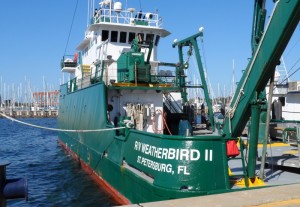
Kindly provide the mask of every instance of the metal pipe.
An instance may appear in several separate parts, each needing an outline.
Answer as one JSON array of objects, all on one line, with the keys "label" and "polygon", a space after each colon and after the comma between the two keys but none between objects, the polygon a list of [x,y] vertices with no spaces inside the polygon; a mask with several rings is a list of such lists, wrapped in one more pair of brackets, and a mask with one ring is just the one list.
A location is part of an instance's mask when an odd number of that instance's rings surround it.
[{"label": "metal pipe", "polygon": [[297,139],[298,151],[299,167],[300,167],[300,129],[297,125],[297,130],[296,135]]},{"label": "metal pipe", "polygon": [[267,141],[269,136],[270,118],[270,113],[272,104],[272,100],[274,85],[274,77],[275,73],[271,76],[270,81],[269,91],[268,100],[267,115],[266,120],[266,124],[265,133],[263,141],[262,155],[260,168],[260,172],[259,176],[263,181],[264,177],[264,173],[266,158],[267,145]]},{"label": "metal pipe", "polygon": [[135,76],[135,86],[137,86],[137,62],[135,60],[135,66],[134,70]]},{"label": "metal pipe", "polygon": [[252,104],[254,105],[251,105],[251,118],[250,139],[249,146],[248,165],[248,174],[249,178],[255,178],[256,160],[257,152],[257,148],[259,129],[260,110],[260,105],[256,104]]}]

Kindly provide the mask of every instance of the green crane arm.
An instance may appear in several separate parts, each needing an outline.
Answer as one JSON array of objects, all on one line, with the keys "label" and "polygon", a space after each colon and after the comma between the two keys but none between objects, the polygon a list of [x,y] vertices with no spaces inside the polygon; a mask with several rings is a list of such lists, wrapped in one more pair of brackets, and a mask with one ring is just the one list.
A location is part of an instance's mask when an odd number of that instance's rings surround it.
[{"label": "green crane arm", "polygon": [[173,47],[178,46],[179,55],[179,59],[182,67],[184,67],[183,59],[183,55],[182,50],[184,46],[190,46],[194,47],[195,55],[197,60],[198,68],[200,75],[201,80],[206,102],[208,107],[209,120],[211,124],[213,130],[215,129],[214,124],[213,112],[211,100],[209,95],[208,86],[206,82],[205,74],[200,55],[197,40],[198,37],[203,37],[203,32],[201,31],[196,34],[182,40],[176,42],[172,45]]},{"label": "green crane arm", "polygon": [[265,19],[266,13],[265,4],[265,0],[255,0],[253,16],[252,36],[251,42],[252,46],[252,53],[254,53],[255,52],[260,41],[264,31]]},{"label": "green crane arm", "polygon": [[275,8],[270,18],[270,20],[253,56],[248,65],[237,87],[237,90],[230,105],[230,109],[227,114],[223,130],[225,137],[236,137],[240,136],[250,116],[250,105],[257,101],[258,94],[262,91],[273,74],[281,56],[293,33],[300,19],[300,0],[278,0],[275,4]]}]

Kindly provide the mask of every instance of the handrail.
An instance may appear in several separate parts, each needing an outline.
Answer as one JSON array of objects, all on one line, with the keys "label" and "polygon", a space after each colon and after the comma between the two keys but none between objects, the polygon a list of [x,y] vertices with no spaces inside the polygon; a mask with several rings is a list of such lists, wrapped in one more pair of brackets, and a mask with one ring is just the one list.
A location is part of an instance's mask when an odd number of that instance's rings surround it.
[{"label": "handrail", "polygon": [[300,123],[300,120],[279,120],[273,119],[269,122],[276,123]]},{"label": "handrail", "polygon": [[93,18],[91,20],[91,24],[95,24],[103,22],[111,23],[124,24],[130,24],[147,26],[152,27],[158,27],[158,28],[162,26],[162,20],[157,13],[152,13],[138,12],[134,15],[132,11],[125,10],[123,11],[119,11],[107,9],[100,9],[97,14],[95,14]]},{"label": "handrail", "polygon": [[171,112],[172,112],[173,109],[173,112],[178,113],[182,113],[182,111],[180,107],[175,100],[173,96],[169,93],[165,93],[164,95],[165,101],[164,103],[167,105]]}]

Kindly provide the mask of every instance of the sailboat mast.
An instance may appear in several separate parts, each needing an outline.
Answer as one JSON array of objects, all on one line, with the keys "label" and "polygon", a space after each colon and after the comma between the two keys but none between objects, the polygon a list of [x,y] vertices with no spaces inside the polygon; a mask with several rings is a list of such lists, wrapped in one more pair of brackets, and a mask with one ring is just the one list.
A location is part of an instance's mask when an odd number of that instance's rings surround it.
[{"label": "sailboat mast", "polygon": [[232,71],[233,69],[232,74],[232,83],[231,92],[231,96],[233,96],[235,91],[235,63],[233,58],[232,65]]}]

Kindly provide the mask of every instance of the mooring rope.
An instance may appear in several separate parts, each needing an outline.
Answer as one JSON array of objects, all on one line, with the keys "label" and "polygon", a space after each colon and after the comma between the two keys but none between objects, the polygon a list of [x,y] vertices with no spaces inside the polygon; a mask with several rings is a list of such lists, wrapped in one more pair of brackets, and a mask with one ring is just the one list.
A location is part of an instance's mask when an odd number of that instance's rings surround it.
[{"label": "mooring rope", "polygon": [[102,129],[84,130],[72,130],[64,129],[52,128],[41,126],[36,125],[21,121],[6,115],[5,113],[1,112],[0,111],[0,115],[12,121],[18,122],[18,123],[29,126],[42,129],[54,131],[65,132],[81,132],[79,133],[94,132],[109,131],[114,130],[123,129],[126,127],[120,127],[110,128]]}]

